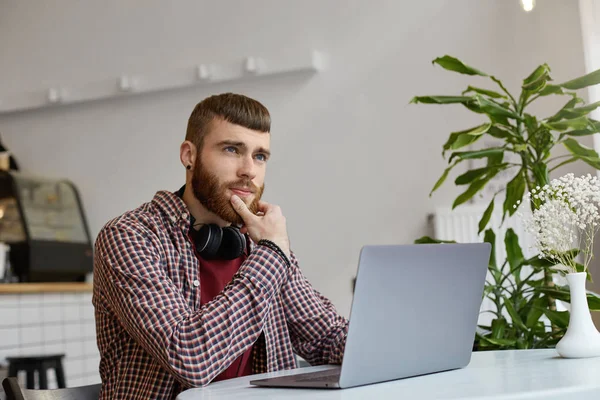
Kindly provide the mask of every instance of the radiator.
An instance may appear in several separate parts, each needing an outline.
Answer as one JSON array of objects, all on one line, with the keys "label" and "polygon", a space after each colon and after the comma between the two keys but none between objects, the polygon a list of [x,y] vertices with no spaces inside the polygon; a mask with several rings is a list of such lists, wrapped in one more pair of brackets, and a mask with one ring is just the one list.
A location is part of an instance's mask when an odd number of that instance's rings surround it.
[{"label": "radiator", "polygon": [[[484,232],[478,234],[478,224],[488,204],[468,204],[460,206],[453,210],[450,208],[438,208],[430,217],[433,227],[434,238],[444,240],[454,240],[460,243],[479,242],[483,242]],[[501,228],[502,218],[502,209],[503,205],[501,201],[496,201],[493,212],[486,229],[492,228],[496,235],[496,256],[497,262],[500,266],[506,259],[506,254],[504,242],[505,235],[508,228],[512,228],[519,238],[519,243],[526,259],[532,256],[538,252],[532,247],[533,242],[526,232],[520,218],[515,214],[511,217],[506,217],[504,223]]]}]

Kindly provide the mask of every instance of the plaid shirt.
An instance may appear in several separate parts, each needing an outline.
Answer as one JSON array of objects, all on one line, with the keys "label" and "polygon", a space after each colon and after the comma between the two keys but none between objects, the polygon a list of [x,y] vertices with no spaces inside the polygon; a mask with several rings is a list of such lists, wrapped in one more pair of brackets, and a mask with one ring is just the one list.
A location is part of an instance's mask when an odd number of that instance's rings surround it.
[{"label": "plaid shirt", "polygon": [[264,246],[253,245],[249,256],[222,292],[203,307],[200,302],[199,263],[187,235],[190,225],[190,215],[185,203],[174,193],[162,191],[156,194],[152,201],[109,222],[100,232],[95,243],[93,304],[95,308],[98,347],[101,355],[99,370],[103,381],[100,399],[171,399],[187,388],[207,385],[253,344],[253,373],[259,373],[296,368],[295,352],[312,364],[341,363],[348,326],[347,320],[338,315],[332,303],[315,290],[304,277],[293,254],[289,270],[279,254]]}]

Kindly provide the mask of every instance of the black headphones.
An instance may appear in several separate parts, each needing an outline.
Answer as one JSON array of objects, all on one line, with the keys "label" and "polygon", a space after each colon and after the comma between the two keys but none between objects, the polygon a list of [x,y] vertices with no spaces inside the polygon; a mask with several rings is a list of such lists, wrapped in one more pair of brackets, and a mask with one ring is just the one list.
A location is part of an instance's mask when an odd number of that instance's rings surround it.
[{"label": "black headphones", "polygon": [[194,242],[196,249],[202,258],[209,260],[221,259],[226,260],[230,260],[238,258],[243,254],[247,244],[245,235],[241,233],[238,227],[234,226],[229,226],[222,228],[215,224],[204,224],[197,232],[191,224],[190,231],[190,235]]},{"label": "black headphones", "polygon": [[[221,259],[226,260],[232,260],[241,256],[246,248],[247,243],[245,235],[241,233],[238,227],[233,225],[222,228],[216,224],[203,224],[197,232],[194,228],[195,222],[194,216],[190,215],[191,219],[189,234],[194,243],[196,249],[202,258],[209,260]],[[182,199],[185,189],[185,184],[175,194]]]}]

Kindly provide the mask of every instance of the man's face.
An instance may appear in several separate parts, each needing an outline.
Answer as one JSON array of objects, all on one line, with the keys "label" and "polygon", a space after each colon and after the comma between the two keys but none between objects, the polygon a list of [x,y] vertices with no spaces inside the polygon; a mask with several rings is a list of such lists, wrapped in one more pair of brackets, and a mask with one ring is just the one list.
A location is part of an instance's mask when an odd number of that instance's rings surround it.
[{"label": "man's face", "polygon": [[210,132],[206,135],[193,172],[192,183],[194,195],[204,207],[226,221],[240,225],[244,222],[233,208],[230,201],[232,195],[236,194],[245,202],[251,212],[256,213],[258,209],[258,203],[264,190],[264,180],[266,169],[266,162],[269,156],[270,134],[252,130],[220,120],[216,119],[211,123]]}]

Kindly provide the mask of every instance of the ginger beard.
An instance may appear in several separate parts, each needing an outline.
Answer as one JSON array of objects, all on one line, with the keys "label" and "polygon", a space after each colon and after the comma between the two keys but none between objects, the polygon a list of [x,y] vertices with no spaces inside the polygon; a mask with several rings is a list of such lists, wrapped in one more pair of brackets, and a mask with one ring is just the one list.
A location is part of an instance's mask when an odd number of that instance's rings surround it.
[{"label": "ginger beard", "polygon": [[232,195],[226,193],[228,188],[236,187],[251,190],[254,196],[252,201],[249,205],[246,199],[240,197],[246,204],[249,210],[255,215],[258,211],[258,204],[264,190],[264,185],[259,188],[250,181],[242,179],[230,182],[220,183],[218,178],[204,167],[199,159],[192,176],[192,186],[194,195],[203,206],[209,211],[215,214],[224,220],[236,225],[243,225],[243,220],[235,210],[231,204],[230,197]]}]

